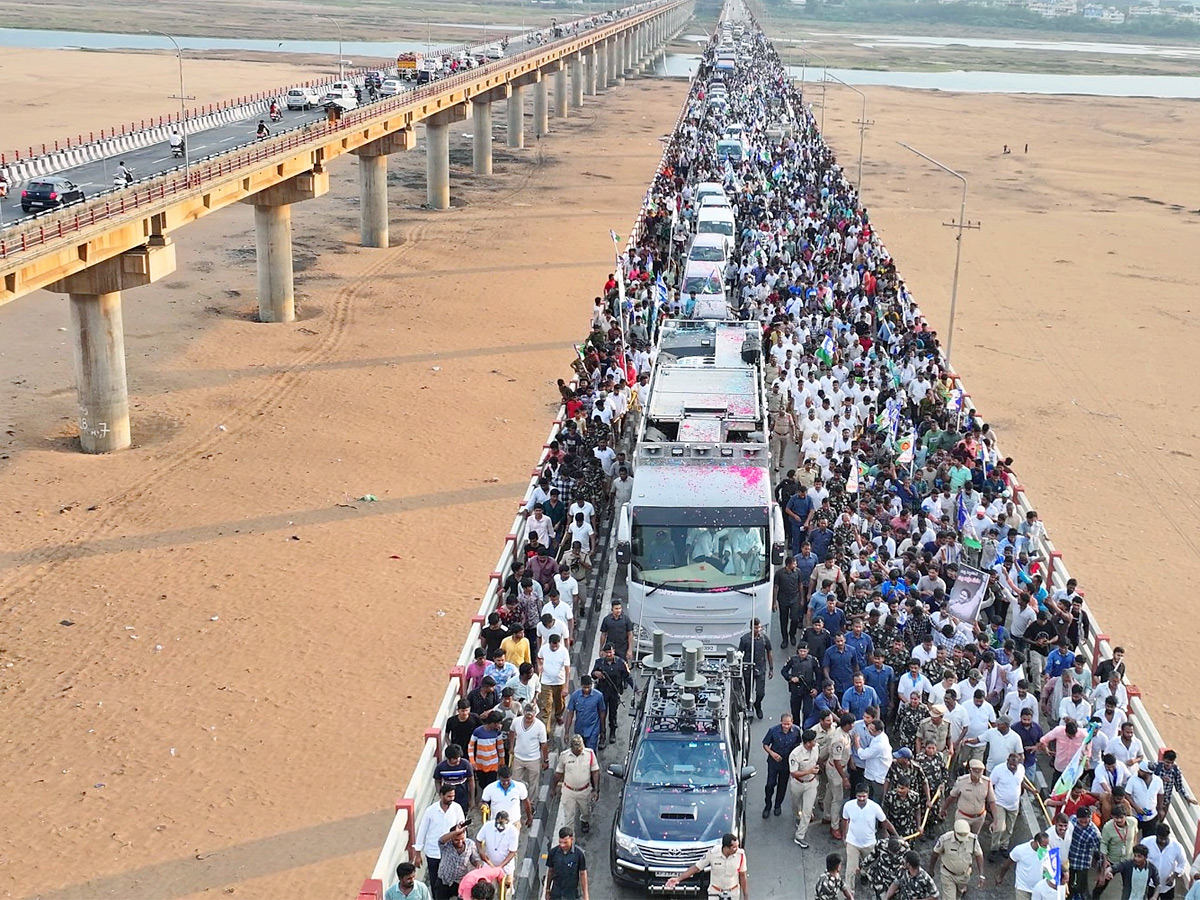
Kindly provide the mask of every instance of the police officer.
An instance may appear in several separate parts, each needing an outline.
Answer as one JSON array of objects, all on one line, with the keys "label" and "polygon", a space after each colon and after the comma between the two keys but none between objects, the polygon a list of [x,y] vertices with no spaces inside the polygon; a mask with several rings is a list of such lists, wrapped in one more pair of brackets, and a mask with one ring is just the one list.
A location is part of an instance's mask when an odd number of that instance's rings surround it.
[{"label": "police officer", "polygon": [[767,755],[767,774],[763,818],[769,818],[773,807],[775,816],[781,815],[783,799],[787,791],[790,778],[789,767],[789,758],[792,752],[801,742],[802,734],[790,713],[783,713],[779,724],[769,729],[763,739],[763,747]]},{"label": "police officer", "polygon": [[[626,686],[633,688],[636,694],[636,686],[625,660],[617,655],[615,645],[610,642],[604,645],[601,656],[592,667],[592,676],[605,699],[608,710],[608,719],[609,741],[615,741],[617,729],[617,710],[621,702],[621,697]],[[605,737],[601,734],[601,747]]]},{"label": "police officer", "polygon": [[939,886],[942,900],[961,900],[969,886],[973,867],[980,886],[985,883],[984,862],[981,846],[968,821],[964,819],[957,819],[952,830],[943,833],[937,840],[932,851],[930,867],[934,871],[939,858],[941,862]]}]

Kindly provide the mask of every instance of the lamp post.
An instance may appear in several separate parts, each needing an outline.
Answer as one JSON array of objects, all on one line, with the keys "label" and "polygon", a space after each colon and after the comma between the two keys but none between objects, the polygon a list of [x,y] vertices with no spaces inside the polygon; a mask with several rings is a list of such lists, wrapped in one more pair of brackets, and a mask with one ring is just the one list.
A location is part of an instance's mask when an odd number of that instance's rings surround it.
[{"label": "lamp post", "polygon": [[[823,70],[822,81],[822,108],[820,128],[822,135],[824,132],[824,122],[825,100],[826,84],[828,77],[828,61],[824,56],[820,55],[805,47],[804,52],[808,55],[813,56],[821,61]],[[806,74],[805,65],[802,60],[802,84],[803,86]]]},{"label": "lamp post", "polygon": [[858,122],[860,129],[860,145],[858,159],[858,172],[856,189],[861,198],[861,185],[865,128],[869,123],[866,118],[867,100],[865,93],[836,76],[827,74],[827,77],[857,93],[862,99],[862,111]]},{"label": "lamp post", "polygon": [[344,80],[344,66],[343,43],[342,29],[339,21],[334,16],[323,14],[314,14],[314,18],[327,19],[335,25],[338,35],[338,58],[339,80]]},{"label": "lamp post", "polygon": [[942,223],[948,226],[957,228],[955,260],[950,305],[948,330],[945,353],[946,364],[950,365],[956,306],[956,301],[964,228],[980,229],[981,223],[968,223],[965,219],[965,208],[968,186],[965,176],[906,143],[897,141],[899,145],[927,161],[961,181],[962,187],[960,214],[957,222]]},{"label": "lamp post", "polygon": [[187,96],[185,88],[182,49],[177,40],[170,35],[160,31],[147,29],[146,33],[159,35],[169,40],[174,46],[177,54],[179,70],[179,93],[170,98],[180,100],[180,133],[183,140],[182,144],[184,156],[185,181],[190,181],[190,154],[187,138],[187,123],[186,100],[195,100],[195,96]]}]

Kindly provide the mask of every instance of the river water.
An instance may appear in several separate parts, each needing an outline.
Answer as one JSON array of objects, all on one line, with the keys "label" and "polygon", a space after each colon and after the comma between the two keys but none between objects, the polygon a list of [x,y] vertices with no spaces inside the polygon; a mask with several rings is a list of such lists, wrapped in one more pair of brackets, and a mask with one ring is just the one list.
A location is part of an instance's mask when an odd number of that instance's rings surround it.
[{"label": "river water", "polygon": [[[1177,76],[1085,75],[975,71],[923,72],[829,69],[830,73],[853,85],[892,86],[943,91],[1089,95],[1200,99],[1200,77]],[[965,46],[1038,52],[1071,51],[1200,59],[1200,47],[1091,42],[1005,40],[866,34],[851,36],[862,42],[893,46]],[[171,50],[164,38],[155,35],[77,32],[0,28],[0,47]],[[271,52],[337,54],[336,35],[320,40],[269,40],[234,38],[178,37],[184,50],[251,50]],[[399,41],[350,41],[343,44],[344,58],[389,59],[401,52],[426,50],[425,42]],[[699,56],[673,53],[659,64],[659,74],[686,78],[694,72]],[[817,81],[821,76],[820,69],[792,67],[793,77]],[[489,27],[489,31],[521,31],[522,26]],[[682,39],[707,40],[699,34],[686,36]]]},{"label": "river water", "polygon": [[[852,85],[887,86],[961,92],[1089,95],[1119,97],[1147,97],[1177,99],[1200,99],[1200,77],[1176,76],[1084,75],[979,71],[921,72],[832,69],[828,73]],[[672,54],[659,64],[658,74],[673,77],[689,77],[695,70],[700,57],[694,55]],[[794,78],[806,77],[810,92],[818,87],[823,74],[820,66],[794,67],[789,70]]]}]

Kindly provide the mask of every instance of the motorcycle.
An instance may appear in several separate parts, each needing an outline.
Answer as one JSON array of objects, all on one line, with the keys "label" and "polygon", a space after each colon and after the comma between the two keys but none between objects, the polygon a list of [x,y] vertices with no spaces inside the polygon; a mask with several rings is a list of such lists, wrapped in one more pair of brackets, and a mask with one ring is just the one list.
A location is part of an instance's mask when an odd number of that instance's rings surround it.
[{"label": "motorcycle", "polygon": [[173,158],[179,159],[184,157],[184,147],[183,143],[171,145],[171,154]]},{"label": "motorcycle", "polygon": [[133,170],[127,169],[123,174],[120,170],[114,174],[113,187],[116,189],[122,189],[133,183],[134,179],[134,175]]},{"label": "motorcycle", "polygon": [[270,112],[270,120],[273,122],[278,122],[282,120],[283,116],[281,111],[277,107]]}]

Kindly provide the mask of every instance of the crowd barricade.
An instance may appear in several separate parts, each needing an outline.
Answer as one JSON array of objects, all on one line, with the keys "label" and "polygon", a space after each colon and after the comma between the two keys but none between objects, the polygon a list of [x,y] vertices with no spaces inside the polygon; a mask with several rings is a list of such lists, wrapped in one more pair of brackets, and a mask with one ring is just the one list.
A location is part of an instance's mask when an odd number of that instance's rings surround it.
[{"label": "crowd barricade", "polygon": [[[357,900],[382,900],[383,893],[395,880],[396,866],[410,858],[420,817],[434,799],[433,770],[442,755],[443,724],[455,711],[458,701],[466,696],[465,671],[472,659],[488,616],[502,601],[502,584],[525,534],[525,518],[518,511],[489,581],[487,588],[456,662],[449,670],[440,705],[434,715],[433,726],[425,730],[423,747],[405,792],[395,801],[395,816],[371,875],[362,883]],[[544,466],[551,442],[556,439],[566,420],[566,406],[560,406],[521,502],[521,510],[527,504]],[[635,246],[641,235],[645,216],[653,196],[652,188],[645,195],[626,244],[627,250]],[[668,139],[651,181],[652,186],[667,163],[671,145]],[[687,112],[689,102],[686,98],[670,136],[676,133]]]},{"label": "crowd barricade", "polygon": [[[1138,687],[1127,679],[1122,678],[1129,697],[1129,717],[1134,723],[1136,735],[1141,742],[1148,758],[1161,759],[1163,752],[1170,748],[1155,726]],[[1190,846],[1193,859],[1200,853],[1200,808],[1191,804],[1175,791],[1168,809],[1166,819],[1174,835],[1186,847]],[[1093,611],[1084,599],[1084,608],[1089,624],[1089,633],[1076,652],[1083,654],[1090,671],[1094,672],[1098,663],[1112,658],[1115,642],[1100,626]],[[1047,569],[1047,585],[1053,589],[1065,589],[1070,576],[1062,555],[1044,531],[1037,541],[1038,552]],[[1018,480],[1012,488],[1012,500],[1022,521],[1027,513],[1036,509],[1023,485]],[[959,375],[950,369],[950,374],[957,388],[963,391],[963,408],[973,413],[977,410]],[[1189,796],[1195,796],[1185,778],[1185,789]]]}]

